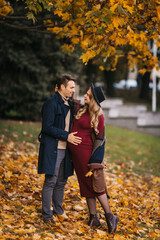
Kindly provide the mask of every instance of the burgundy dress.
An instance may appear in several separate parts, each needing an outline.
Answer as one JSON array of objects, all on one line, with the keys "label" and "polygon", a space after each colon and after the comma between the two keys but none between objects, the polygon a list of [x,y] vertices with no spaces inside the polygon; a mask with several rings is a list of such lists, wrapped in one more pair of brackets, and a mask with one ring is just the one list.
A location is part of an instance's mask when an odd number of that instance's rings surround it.
[{"label": "burgundy dress", "polygon": [[[70,149],[71,158],[73,162],[76,174],[77,174],[78,181],[79,183],[81,196],[86,197],[95,197],[103,194],[106,192],[98,193],[97,193],[93,190],[91,182],[91,177],[85,177],[86,174],[89,170],[88,164],[91,157],[92,153],[93,144],[91,138],[91,133],[93,130],[90,126],[90,117],[88,112],[85,113],[85,114],[81,116],[77,121],[76,117],[73,121],[72,129],[71,132],[77,132],[77,134],[76,135],[82,138],[82,142],[78,145],[74,145],[70,143],[68,143],[69,151]],[[99,119],[99,126],[105,127],[104,126],[104,119],[102,114]]]}]

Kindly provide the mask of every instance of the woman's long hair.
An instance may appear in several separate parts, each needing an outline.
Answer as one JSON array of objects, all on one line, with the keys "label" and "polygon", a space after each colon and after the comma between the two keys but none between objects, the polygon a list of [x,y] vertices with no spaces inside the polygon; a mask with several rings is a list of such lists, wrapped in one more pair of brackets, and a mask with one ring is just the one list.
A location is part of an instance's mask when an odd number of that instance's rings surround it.
[{"label": "woman's long hair", "polygon": [[89,93],[90,91],[89,95],[90,101],[89,105],[87,104],[85,104],[83,108],[80,108],[76,116],[76,119],[79,119],[82,115],[88,111],[89,111],[89,114],[91,119],[90,124],[91,128],[93,127],[94,130],[97,135],[99,132],[97,128],[98,126],[99,121],[98,120],[99,116],[102,114],[102,110],[100,106],[99,106],[95,100],[91,90],[91,88],[89,88]]}]

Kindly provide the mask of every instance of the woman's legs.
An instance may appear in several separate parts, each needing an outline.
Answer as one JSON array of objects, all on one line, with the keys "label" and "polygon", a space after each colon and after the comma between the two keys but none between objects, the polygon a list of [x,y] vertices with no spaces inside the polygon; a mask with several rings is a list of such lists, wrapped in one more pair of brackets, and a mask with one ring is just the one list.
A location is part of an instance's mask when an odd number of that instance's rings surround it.
[{"label": "woman's legs", "polygon": [[95,197],[93,198],[86,198],[87,206],[88,204],[89,213],[94,215],[95,213],[96,215],[96,198]]},{"label": "woman's legs", "polygon": [[97,198],[105,212],[106,213],[110,213],[111,212],[110,209],[107,197],[106,193],[104,194],[97,197]]},{"label": "woman's legs", "polygon": [[108,226],[108,232],[111,233],[115,232],[117,227],[118,219],[119,221],[118,217],[114,216],[111,211],[109,205],[108,201],[107,196],[108,195],[105,194],[101,195],[97,197],[101,205],[105,212],[106,221]]},{"label": "woman's legs", "polygon": [[92,198],[86,198],[86,201],[88,206],[90,218],[88,224],[90,227],[97,226],[95,227],[101,226],[101,224],[96,211],[96,198],[94,197]]}]

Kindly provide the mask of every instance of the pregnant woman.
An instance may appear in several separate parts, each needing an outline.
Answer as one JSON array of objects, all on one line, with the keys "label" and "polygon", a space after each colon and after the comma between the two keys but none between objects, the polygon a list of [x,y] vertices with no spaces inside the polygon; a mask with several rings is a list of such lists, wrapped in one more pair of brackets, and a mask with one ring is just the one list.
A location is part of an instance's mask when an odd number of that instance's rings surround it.
[{"label": "pregnant woman", "polygon": [[[111,211],[108,202],[103,173],[103,165],[101,164],[103,160],[105,148],[105,139],[104,122],[104,118],[100,104],[105,99],[103,91],[101,87],[96,87],[92,84],[88,91],[84,96],[84,100],[85,104],[79,110],[74,119],[72,128],[72,132],[77,132],[77,136],[81,137],[82,141],[80,145],[75,145],[70,143],[68,144],[71,155],[71,158],[73,162],[79,183],[81,196],[85,197],[88,206],[89,212],[89,220],[88,224],[90,227],[97,226],[95,227],[101,226],[101,224],[97,214],[96,207],[96,198],[97,198],[105,212],[105,216],[108,227],[108,232],[111,233],[115,232],[117,227],[118,217],[114,216]],[[88,174],[89,170],[92,175]],[[96,175],[99,179],[97,181]]]}]

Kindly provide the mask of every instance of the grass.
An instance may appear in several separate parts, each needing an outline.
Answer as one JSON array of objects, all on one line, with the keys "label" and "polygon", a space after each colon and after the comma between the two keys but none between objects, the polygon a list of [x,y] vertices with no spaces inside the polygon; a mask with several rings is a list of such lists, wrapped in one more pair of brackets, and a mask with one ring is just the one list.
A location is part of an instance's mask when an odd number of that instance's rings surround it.
[{"label": "grass", "polygon": [[[106,155],[109,162],[115,163],[115,168],[118,168],[119,165],[123,166],[123,170],[127,171],[131,168],[136,172],[142,175],[147,174],[152,174],[160,177],[160,138],[149,135],[136,132],[111,126],[106,126]],[[0,142],[6,142],[11,140],[16,142],[21,141],[27,141],[38,145],[37,137],[40,131],[41,127],[41,123],[27,122],[17,121],[10,121],[0,120]]]},{"label": "grass", "polygon": [[122,164],[124,165],[124,170],[128,171],[128,168],[132,168],[135,172],[137,172],[141,174],[151,174],[155,175],[160,176],[160,138],[145,134],[140,133],[125,129],[123,129],[111,126],[106,126],[106,157],[107,155],[109,161],[111,162],[115,162],[117,165]]},{"label": "grass", "polygon": [[8,120],[0,120],[0,136],[1,142],[7,142],[11,140],[15,142],[22,141],[27,141],[33,143],[38,143],[38,138],[37,138],[41,128],[41,123],[33,122],[16,121]]}]

